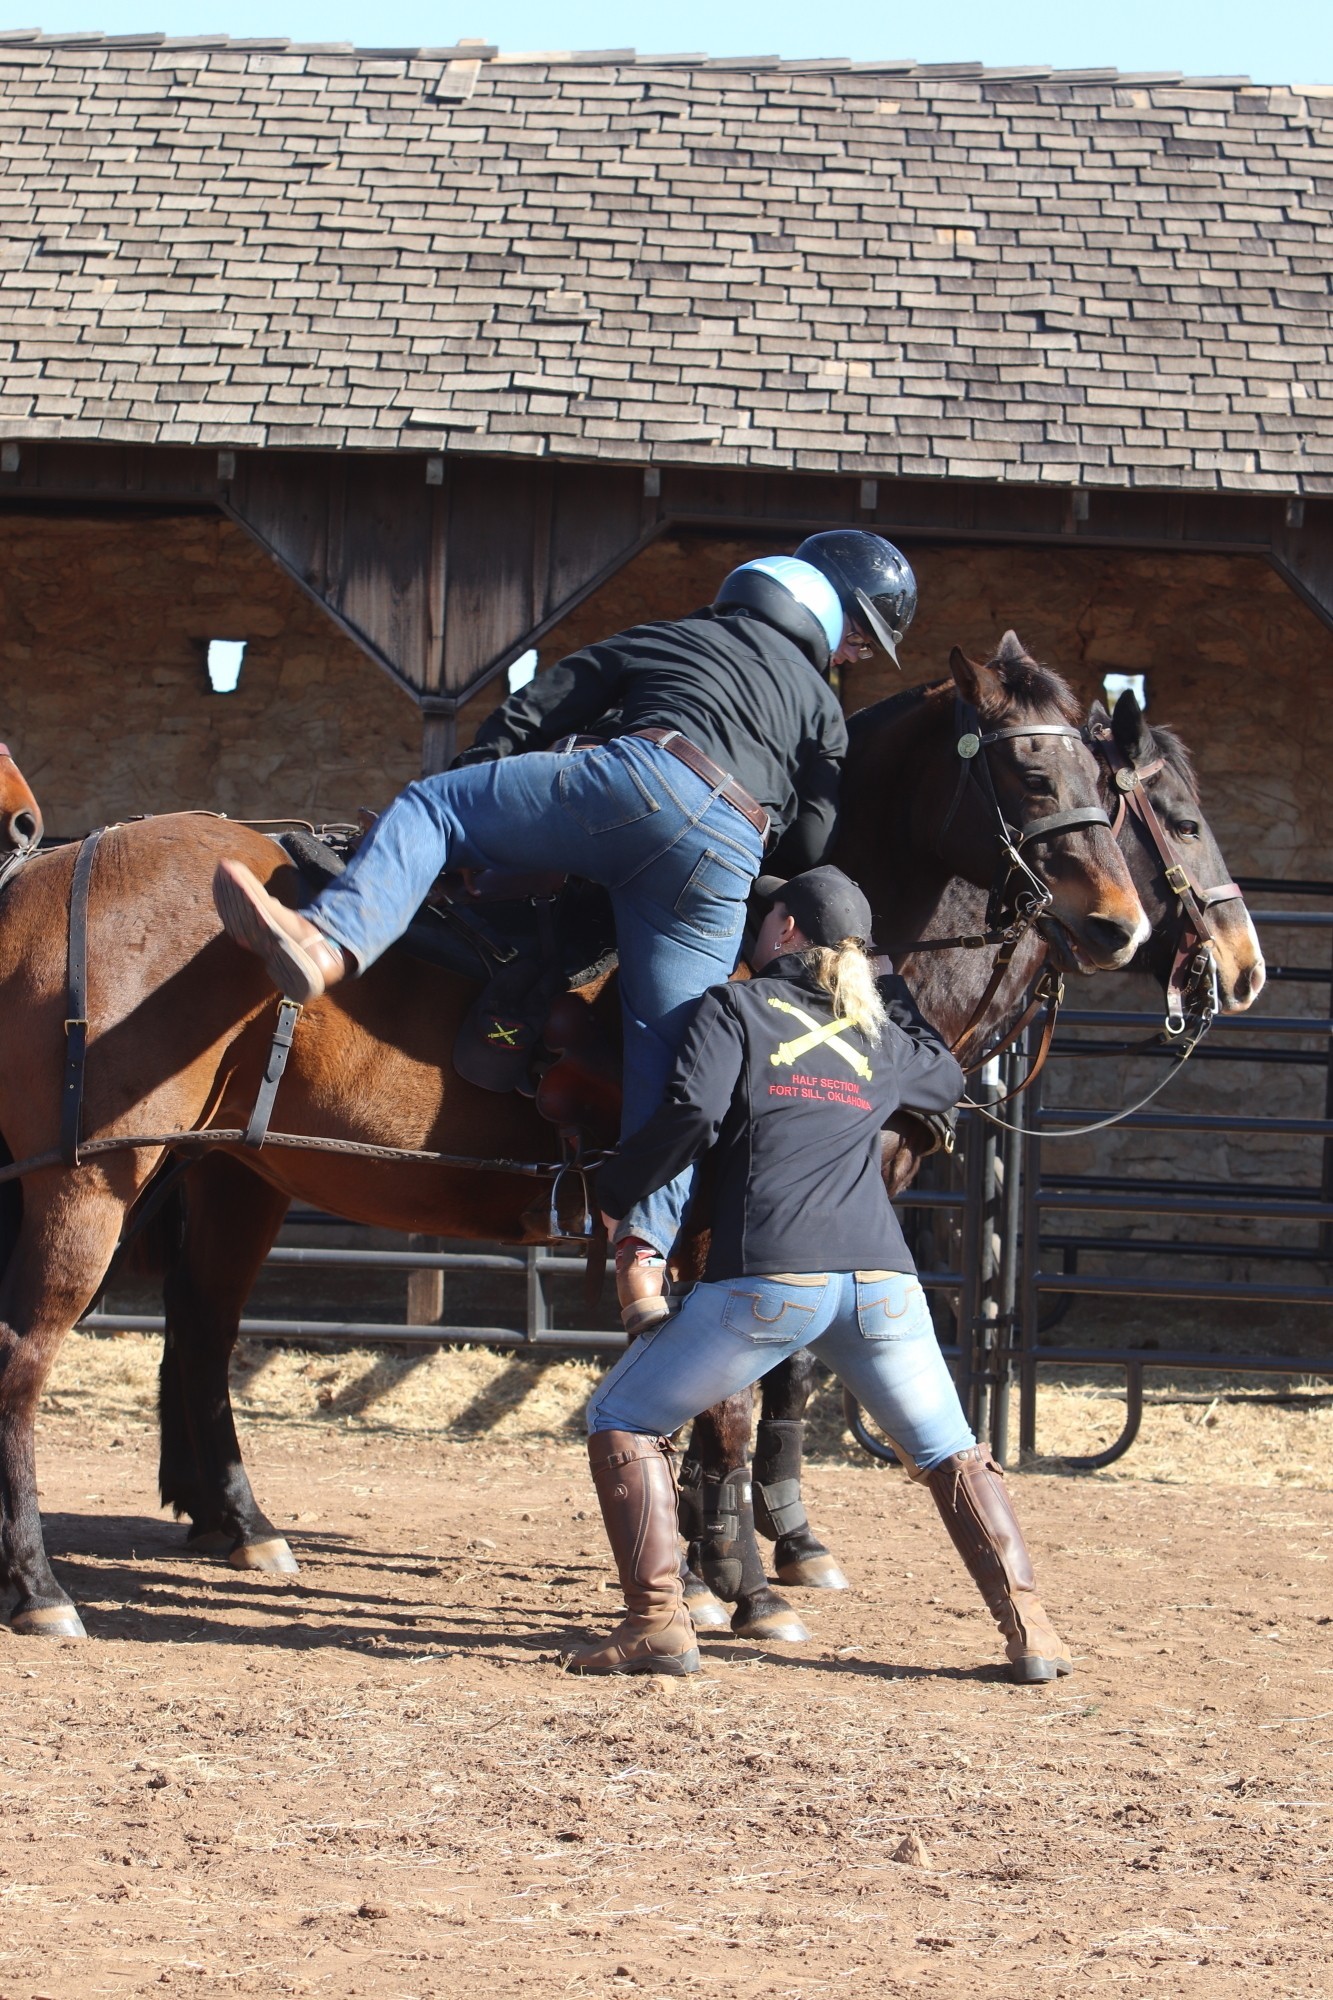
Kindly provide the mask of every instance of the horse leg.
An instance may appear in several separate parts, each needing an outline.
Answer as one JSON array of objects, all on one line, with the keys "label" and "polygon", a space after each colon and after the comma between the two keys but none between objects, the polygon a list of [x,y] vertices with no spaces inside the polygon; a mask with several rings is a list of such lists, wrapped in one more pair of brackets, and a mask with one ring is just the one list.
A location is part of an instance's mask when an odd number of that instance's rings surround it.
[{"label": "horse leg", "polygon": [[34,1427],[40,1393],[65,1335],[97,1296],[118,1240],[127,1201],[92,1176],[45,1174],[34,1177],[24,1187],[24,1217],[0,1283],[0,1587],[15,1594],[9,1617],[15,1633],[52,1638],[86,1637],[78,1612],[53,1575],[46,1554],[37,1497]]},{"label": "horse leg", "polygon": [[701,1467],[702,1534],[691,1547],[691,1564],[717,1596],[735,1604],[730,1628],[739,1637],[802,1641],[810,1636],[795,1613],[768,1583],[755,1534],[748,1460],[753,1401],[748,1389],[701,1414],[695,1421],[691,1448],[698,1453]]},{"label": "horse leg", "polygon": [[696,1630],[730,1629],[730,1613],[692,1563],[703,1538],[703,1464],[696,1448],[692,1426],[690,1443],[682,1457],[678,1473],[678,1524],[687,1548],[681,1557],[680,1574],[687,1609]]},{"label": "horse leg", "polygon": [[777,1579],[786,1584],[833,1590],[849,1588],[845,1574],[810,1526],[801,1495],[801,1482],[804,1415],[815,1383],[817,1363],[808,1350],[801,1350],[778,1364],[763,1378],[761,1416],[757,1428],[753,1474],[754,1516],[759,1533],[775,1541],[774,1562]]},{"label": "horse leg", "polygon": [[166,1334],[159,1380],[160,1463],[159,1486],[163,1503],[191,1521],[186,1544],[198,1553],[222,1553],[233,1567],[293,1575],[298,1567],[289,1546],[257,1504],[243,1463],[230,1400],[228,1372],[243,1307],[285,1215],[289,1199],[240,1162],[216,1155],[193,1169],[186,1186],[183,1235],[168,1264],[165,1287]]}]

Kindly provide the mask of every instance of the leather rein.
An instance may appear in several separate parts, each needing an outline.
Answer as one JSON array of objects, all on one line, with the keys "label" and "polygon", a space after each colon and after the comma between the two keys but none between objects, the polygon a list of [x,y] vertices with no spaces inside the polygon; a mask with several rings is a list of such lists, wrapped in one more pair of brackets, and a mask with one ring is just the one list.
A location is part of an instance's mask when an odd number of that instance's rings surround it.
[{"label": "leather rein", "polygon": [[1217,933],[1209,914],[1217,905],[1244,898],[1240,886],[1229,880],[1206,890],[1198,884],[1175,850],[1143,782],[1161,772],[1167,760],[1160,754],[1144,765],[1136,765],[1125,755],[1106,722],[1089,726],[1088,741],[1109,771],[1117,792],[1117,812],[1111,828],[1117,839],[1128,815],[1133,814],[1162,863],[1165,879],[1180,903],[1181,917],[1167,989],[1166,1036],[1175,1040],[1185,1035],[1190,1021],[1207,1014],[1209,1025],[1218,1010],[1216,978]]},{"label": "leather rein", "polygon": [[[937,837],[937,849],[960,807],[970,779],[978,783],[995,819],[1002,858],[1009,866],[996,874],[988,899],[985,932],[915,942],[903,956],[922,951],[998,947],[986,987],[950,1051],[957,1056],[997,996],[1019,944],[1053,900],[1052,893],[1021,853],[1025,843],[1082,826],[1103,824],[1117,839],[1132,812],[1162,864],[1164,877],[1179,903],[1180,919],[1166,995],[1167,1009],[1162,1031],[1124,1048],[1130,1054],[1173,1045],[1176,1063],[1147,1096],[1102,1121],[1044,1136],[1076,1138],[1114,1125],[1151,1101],[1189,1057],[1220,1011],[1216,964],[1218,935],[1209,913],[1222,903],[1243,898],[1241,889],[1230,880],[1205,890],[1180,860],[1145,787],[1166,766],[1163,754],[1138,766],[1122,751],[1109,724],[1095,723],[1082,730],[1063,724],[1028,724],[982,733],[974,707],[959,700],[955,703],[960,770],[953,798]],[[1117,793],[1114,819],[1102,808],[1080,808],[1045,816],[1016,829],[1005,818],[984,752],[994,741],[1036,734],[1075,738],[1086,743],[1105,766]],[[1020,1096],[1039,1076],[1049,1055],[1065,990],[1063,976],[1049,965],[1040,975],[1023,1009],[1001,1041],[963,1071],[969,1076],[1016,1044],[1044,1008],[1038,1046],[1023,1078],[1014,1089],[983,1104],[965,1098],[964,1103],[1004,1129],[1019,1130],[992,1115],[995,1108]]]}]

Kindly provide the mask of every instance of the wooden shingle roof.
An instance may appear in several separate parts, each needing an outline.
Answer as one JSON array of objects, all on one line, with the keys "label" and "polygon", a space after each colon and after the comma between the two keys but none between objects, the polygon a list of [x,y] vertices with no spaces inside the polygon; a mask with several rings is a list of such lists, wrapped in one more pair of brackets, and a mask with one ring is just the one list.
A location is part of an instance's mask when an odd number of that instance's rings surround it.
[{"label": "wooden shingle roof", "polygon": [[1080,484],[1333,492],[1333,93],[1209,79],[862,64],[635,57],[632,52],[505,57],[478,45],[426,52],[139,38],[0,38],[0,436],[532,454]]}]

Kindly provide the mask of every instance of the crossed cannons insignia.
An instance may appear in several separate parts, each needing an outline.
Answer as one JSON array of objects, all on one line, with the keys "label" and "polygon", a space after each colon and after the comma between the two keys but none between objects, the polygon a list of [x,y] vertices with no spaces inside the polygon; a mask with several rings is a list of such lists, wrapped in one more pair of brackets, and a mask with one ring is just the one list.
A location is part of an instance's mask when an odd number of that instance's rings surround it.
[{"label": "crossed cannons insignia", "polygon": [[506,1020],[494,1015],[485,1031],[484,1038],[486,1042],[503,1047],[516,1048],[520,1046],[520,1038],[524,1033],[527,1024],[520,1020]]},{"label": "crossed cannons insignia", "polygon": [[817,1047],[828,1046],[844,1059],[854,1071],[866,1081],[871,1080],[873,1072],[870,1064],[858,1050],[842,1039],[842,1031],[854,1024],[849,1017],[839,1017],[828,1023],[819,1023],[800,1007],[780,998],[768,996],[767,1005],[794,1017],[805,1025],[807,1032],[781,1044],[769,1058],[772,1066],[788,1066]]}]

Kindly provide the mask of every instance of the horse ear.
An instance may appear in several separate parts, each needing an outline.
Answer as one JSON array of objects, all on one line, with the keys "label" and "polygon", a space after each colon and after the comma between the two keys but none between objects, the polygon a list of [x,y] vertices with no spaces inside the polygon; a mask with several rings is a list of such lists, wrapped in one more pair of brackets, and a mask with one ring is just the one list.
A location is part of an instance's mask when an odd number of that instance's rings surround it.
[{"label": "horse ear", "polygon": [[1131,763],[1148,760],[1155,748],[1151,733],[1133,690],[1126,687],[1117,700],[1112,718],[1112,729],[1117,744]]},{"label": "horse ear", "polygon": [[997,664],[1004,665],[1028,664],[1030,657],[1015,631],[1009,629],[1004,634],[1000,642],[997,657]]},{"label": "horse ear", "polygon": [[990,666],[969,659],[956,645],[951,651],[949,664],[952,677],[962,696],[982,715],[1002,698],[1000,678]]},{"label": "horse ear", "polygon": [[1087,725],[1090,730],[1100,727],[1109,727],[1111,723],[1111,718],[1103,703],[1099,700],[1094,700],[1090,705],[1087,718]]}]

